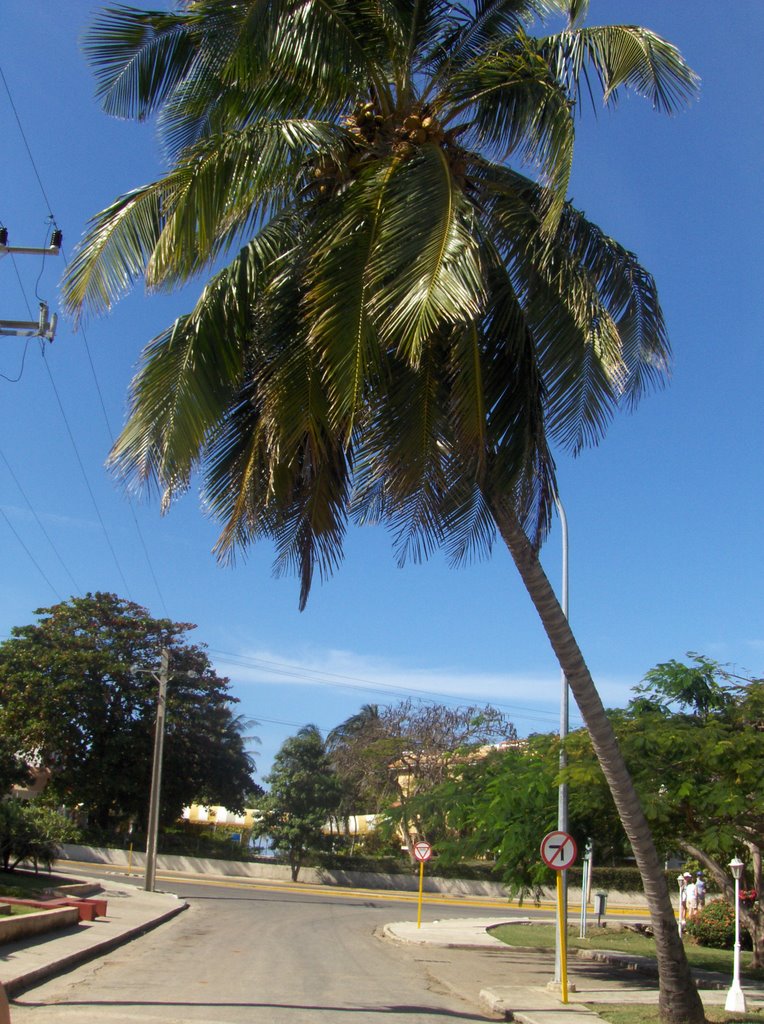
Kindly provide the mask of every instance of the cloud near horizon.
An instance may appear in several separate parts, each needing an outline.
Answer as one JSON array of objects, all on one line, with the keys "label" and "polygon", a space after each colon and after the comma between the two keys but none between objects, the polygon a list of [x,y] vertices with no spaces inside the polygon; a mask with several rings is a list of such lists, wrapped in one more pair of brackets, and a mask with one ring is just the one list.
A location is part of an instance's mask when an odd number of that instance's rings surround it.
[{"label": "cloud near horizon", "polygon": [[[265,649],[241,649],[237,654],[209,651],[216,664],[240,687],[252,684],[286,687],[317,687],[368,694],[368,702],[389,703],[404,699],[408,696],[466,704],[492,703],[504,710],[518,723],[523,722],[527,730],[548,731],[559,726],[560,677],[556,674],[524,672],[495,673],[451,667],[406,666],[386,657],[336,649],[319,650],[287,656]],[[631,683],[609,678],[597,683],[605,706],[624,705],[629,698]],[[571,698],[570,711],[571,729],[582,723],[574,702]]]}]

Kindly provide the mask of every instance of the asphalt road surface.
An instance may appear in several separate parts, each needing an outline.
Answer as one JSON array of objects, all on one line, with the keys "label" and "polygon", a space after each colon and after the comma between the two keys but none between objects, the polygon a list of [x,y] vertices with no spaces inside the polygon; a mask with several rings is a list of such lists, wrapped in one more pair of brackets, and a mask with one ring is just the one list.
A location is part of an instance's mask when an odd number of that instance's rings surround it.
[{"label": "asphalt road surface", "polygon": [[[199,1024],[379,1024],[386,1016],[402,1024],[444,1024],[448,1021],[483,1021],[488,1019],[477,1007],[477,995],[492,973],[498,981],[501,963],[484,952],[399,946],[379,938],[374,932],[386,922],[416,918],[416,903],[352,892],[276,885],[197,884],[160,881],[159,887],[186,897],[191,907],[177,918],[103,958],[22,994],[13,1004],[13,1024],[50,1024],[73,1021],[82,1024],[195,1022]],[[476,915],[481,911],[460,903],[424,908],[433,917]],[[496,917],[496,907],[485,907],[486,916]]]}]

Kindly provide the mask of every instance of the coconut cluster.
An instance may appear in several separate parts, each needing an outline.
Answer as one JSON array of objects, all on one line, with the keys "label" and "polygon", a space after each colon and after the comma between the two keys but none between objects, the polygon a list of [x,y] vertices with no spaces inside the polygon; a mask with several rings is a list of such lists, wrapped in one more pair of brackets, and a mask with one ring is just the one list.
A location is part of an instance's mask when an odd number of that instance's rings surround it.
[{"label": "coconut cluster", "polygon": [[440,146],[447,155],[454,175],[464,188],[466,184],[466,168],[465,153],[456,142],[456,137],[462,129],[458,127],[445,131],[436,117],[426,110],[410,110],[402,119],[398,112],[384,116],[372,101],[358,105],[345,119],[345,124],[358,142],[358,148],[341,167],[332,159],[325,159],[313,165],[312,176],[320,194],[328,194],[353,177],[356,170],[369,156],[390,150],[404,159],[412,158],[421,146],[431,143]]}]

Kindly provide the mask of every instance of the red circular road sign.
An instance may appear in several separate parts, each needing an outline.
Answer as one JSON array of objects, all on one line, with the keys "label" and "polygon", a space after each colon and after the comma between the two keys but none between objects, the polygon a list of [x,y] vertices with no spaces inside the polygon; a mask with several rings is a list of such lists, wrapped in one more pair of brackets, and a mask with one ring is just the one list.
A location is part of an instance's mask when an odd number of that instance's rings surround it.
[{"label": "red circular road sign", "polygon": [[432,847],[427,841],[419,841],[414,844],[413,851],[414,858],[418,861],[425,862],[431,858],[432,854]]},{"label": "red circular road sign", "polygon": [[553,831],[544,836],[540,849],[542,858],[548,867],[558,870],[564,870],[573,864],[577,856],[577,844],[571,835],[562,831]]}]

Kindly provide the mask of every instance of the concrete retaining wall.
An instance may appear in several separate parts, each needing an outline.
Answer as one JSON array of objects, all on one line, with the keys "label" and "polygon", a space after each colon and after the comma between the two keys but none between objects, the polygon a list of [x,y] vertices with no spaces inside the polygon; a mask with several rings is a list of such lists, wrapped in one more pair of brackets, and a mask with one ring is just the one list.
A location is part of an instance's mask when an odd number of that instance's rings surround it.
[{"label": "concrete retaining wall", "polygon": [[[287,882],[292,881],[288,865],[271,863],[230,861],[182,856],[159,855],[156,868],[184,873],[273,880]],[[304,883],[327,884],[375,889],[392,889],[418,892],[418,871],[407,874],[389,874],[304,867],[300,870],[299,881]],[[491,897],[498,899],[507,899],[507,888],[502,884],[489,881],[446,879],[424,874],[424,889],[428,892]],[[75,845],[65,845],[61,856],[72,860],[128,866],[128,854],[126,850]],[[644,906],[644,895],[609,891],[608,906],[617,907]],[[145,868],[145,854],[134,851],[129,861],[137,876]],[[581,889],[569,888],[569,898],[572,903],[580,903]],[[543,892],[544,901],[556,901],[555,890],[551,888]]]},{"label": "concrete retaining wall", "polygon": [[0,917],[0,943],[5,943],[18,941],[43,934],[52,931],[78,925],[79,919],[79,912],[76,906],[36,912],[31,914],[17,915]]}]

